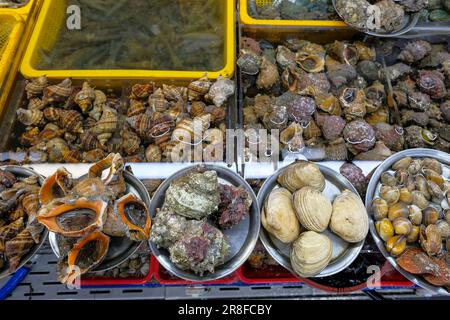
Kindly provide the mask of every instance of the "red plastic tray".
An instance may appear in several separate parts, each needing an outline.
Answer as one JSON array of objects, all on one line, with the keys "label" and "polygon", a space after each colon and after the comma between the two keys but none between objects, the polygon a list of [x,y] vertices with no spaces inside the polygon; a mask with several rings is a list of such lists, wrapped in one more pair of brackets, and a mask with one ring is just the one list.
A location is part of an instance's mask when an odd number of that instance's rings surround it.
[{"label": "red plastic tray", "polygon": [[150,260],[150,266],[148,274],[144,277],[138,278],[81,278],[81,287],[92,286],[113,286],[136,285],[143,285],[152,281],[154,273],[153,258],[151,255]]},{"label": "red plastic tray", "polygon": [[197,282],[187,281],[176,277],[171,274],[161,266],[158,262],[156,258],[152,257],[152,263],[155,267],[154,272],[155,279],[161,284],[166,285],[210,285],[227,284],[231,284],[236,282],[239,280],[236,272],[224,278],[218,280],[205,282]]},{"label": "red plastic tray", "polygon": [[[262,269],[256,269],[245,263],[237,272],[238,275],[241,282],[248,284],[266,284],[289,283],[307,283],[319,288],[321,286],[305,279],[301,279],[296,277],[290,272],[281,266],[272,266]],[[382,268],[382,287],[410,287],[415,285],[405,278],[392,267],[389,262],[386,261]],[[353,288],[348,289],[363,289],[366,285],[364,285]]]}]

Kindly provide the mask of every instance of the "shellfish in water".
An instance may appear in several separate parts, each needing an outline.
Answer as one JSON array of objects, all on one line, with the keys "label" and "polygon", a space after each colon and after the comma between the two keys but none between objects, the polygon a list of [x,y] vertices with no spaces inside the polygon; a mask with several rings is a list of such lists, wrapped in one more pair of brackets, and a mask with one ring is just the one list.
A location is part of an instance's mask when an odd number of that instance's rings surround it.
[{"label": "shellfish in water", "polygon": [[321,172],[319,166],[311,162],[303,161],[298,161],[285,169],[278,179],[278,183],[289,190],[289,191],[294,192],[304,187],[308,186],[313,187],[320,191],[323,191],[325,187],[325,179]]},{"label": "shellfish in water", "polygon": [[369,228],[369,224],[367,211],[359,196],[348,190],[344,190],[341,194],[337,196],[333,203],[333,208],[330,223],[330,227],[333,232],[346,241],[352,243],[356,243],[364,240],[367,235]]},{"label": "shellfish in water", "polygon": [[68,255],[63,257],[58,264],[58,278],[60,282],[70,284],[72,283],[83,274],[101,264],[107,253],[109,248],[110,238],[101,232],[93,232],[78,241],[69,252]]},{"label": "shellfish in water", "polygon": [[301,234],[297,240],[293,243],[292,247],[290,260],[293,268],[296,273],[303,277],[312,277],[318,275],[330,263],[332,256],[333,246],[331,240],[325,235],[317,233],[313,231],[308,231]]},{"label": "shellfish in water", "polygon": [[303,227],[311,231],[322,232],[326,230],[329,224],[332,213],[332,206],[330,201],[317,189],[310,187],[304,187],[293,194],[293,205],[298,218]]},{"label": "shellfish in water", "polygon": [[278,239],[284,243],[290,243],[297,239],[300,233],[301,228],[296,216],[296,214],[292,204],[292,195],[286,188],[279,188],[273,190],[267,198],[261,213],[261,218],[264,228]]},{"label": "shellfish in water", "polygon": [[65,203],[57,200],[40,209],[37,219],[42,224],[50,231],[68,237],[82,237],[94,231],[102,229],[105,222],[108,203],[102,200],[94,200],[85,198],[81,198],[73,201]]}]

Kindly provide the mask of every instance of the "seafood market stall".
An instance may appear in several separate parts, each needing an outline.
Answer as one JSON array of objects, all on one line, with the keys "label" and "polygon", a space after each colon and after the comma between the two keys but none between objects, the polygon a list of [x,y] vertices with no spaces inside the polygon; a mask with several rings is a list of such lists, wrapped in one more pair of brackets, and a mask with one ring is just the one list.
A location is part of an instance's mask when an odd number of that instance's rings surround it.
[{"label": "seafood market stall", "polygon": [[236,298],[351,299],[448,299],[450,287],[450,2],[445,0],[424,1],[320,0],[178,0],[143,1],[109,0],[0,0],[0,33],[0,300],[97,299],[195,299]]}]

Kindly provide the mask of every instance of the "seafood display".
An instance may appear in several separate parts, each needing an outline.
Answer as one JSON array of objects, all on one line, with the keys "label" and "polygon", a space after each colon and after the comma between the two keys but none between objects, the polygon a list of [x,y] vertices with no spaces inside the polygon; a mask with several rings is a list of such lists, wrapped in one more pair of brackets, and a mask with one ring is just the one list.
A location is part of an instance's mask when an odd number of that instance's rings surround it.
[{"label": "seafood display", "polygon": [[246,0],[248,3],[248,11],[249,15],[256,19],[280,20],[336,20],[339,18],[336,14],[331,0],[320,0],[316,1],[304,0],[283,0],[279,1],[273,0],[271,4],[265,4],[261,6],[256,5],[255,0]]},{"label": "seafood display", "polygon": [[241,223],[249,213],[253,201],[245,188],[219,183],[216,171],[197,168],[192,170],[186,175],[172,181],[165,193],[165,199],[162,208],[158,209],[151,228],[150,241],[154,242],[158,248],[166,249],[169,253],[170,259],[174,265],[183,270],[190,270],[202,277],[206,272],[214,273],[216,268],[228,261],[230,250],[230,239],[224,235],[224,231],[234,227]]},{"label": "seafood display", "polygon": [[111,153],[120,153],[127,162],[189,162],[194,159],[195,152],[211,161],[224,161],[213,151],[217,148],[222,149],[225,140],[227,100],[234,92],[235,86],[232,80],[219,77],[216,81],[211,81],[205,76],[183,87],[163,84],[159,86],[152,82],[132,85],[121,97],[111,90],[100,91],[85,81],[81,88],[73,85],[70,78],[53,85],[43,76],[29,81],[25,87],[27,98],[23,107],[17,110],[17,119],[20,124],[18,132],[12,139],[11,148],[16,145],[14,160],[22,162],[79,163],[91,163],[99,161]]},{"label": "seafood display", "polygon": [[25,5],[30,1],[28,0],[0,0],[0,8],[6,7],[9,8],[14,8],[21,7]]},{"label": "seafood display", "polygon": [[46,47],[38,48],[41,58],[36,68],[49,70],[60,69],[72,70],[81,69],[135,69],[154,70],[219,71],[225,66],[224,45],[225,47],[226,31],[224,25],[226,10],[226,1],[210,0],[205,2],[175,1],[164,0],[155,2],[140,0],[130,2],[125,0],[118,1],[110,0],[74,0],[69,3],[78,6],[83,13],[81,30],[70,30],[64,22],[55,44],[50,48]]},{"label": "seafood display", "polygon": [[[330,199],[324,192],[325,186],[325,178],[317,165],[311,162],[303,161],[298,161],[285,169],[278,177],[278,185],[270,192],[265,200],[262,210],[262,226],[274,237],[286,244],[291,245],[290,260],[293,270],[302,277],[314,277],[320,274],[330,263],[333,259],[333,242],[330,236],[331,232],[347,243],[359,243],[365,239],[369,229],[368,216],[364,205],[358,195],[349,190],[342,190],[334,199]],[[311,179],[302,179],[306,175]]]},{"label": "seafood display", "polygon": [[450,288],[450,268],[448,252],[450,237],[450,225],[448,219],[449,202],[448,195],[450,183],[448,179],[450,174],[449,168],[433,158],[415,158],[407,156],[392,165],[391,169],[381,175],[379,191],[379,196],[373,200],[370,210],[375,220],[375,224],[378,235],[385,243],[386,249],[396,260],[399,266],[406,271],[416,275],[421,275],[429,284]]},{"label": "seafood display", "polygon": [[415,1],[405,0],[398,1],[390,0],[376,0],[372,1],[362,0],[336,0],[336,10],[346,23],[362,31],[382,31],[388,33],[394,32],[399,30],[403,27],[405,18],[409,15],[415,14],[422,10],[426,10],[428,7],[428,0],[419,0]]},{"label": "seafood display", "polygon": [[56,234],[59,248],[58,278],[63,283],[72,283],[75,279],[99,266],[107,255],[112,238],[126,237],[133,241],[141,242],[149,238],[151,221],[149,212],[146,204],[134,194],[128,191],[127,184],[123,175],[124,163],[121,155],[112,153],[104,159],[91,166],[88,175],[75,180],[65,168],[60,168],[52,175],[47,178],[38,193],[38,199],[41,205],[36,219],[50,231]]},{"label": "seafood display", "polygon": [[[244,128],[246,132],[245,154],[246,160],[253,161],[261,158],[261,150],[271,150],[261,137],[265,134],[278,136],[281,159],[299,152],[311,160],[384,160],[394,153],[405,149],[423,147],[450,152],[450,138],[446,132],[449,126],[448,97],[449,75],[446,70],[450,55],[446,44],[432,44],[423,40],[388,41],[376,39],[365,41],[342,41],[321,45],[304,40],[290,38],[276,44],[250,38],[242,38],[241,51],[237,64],[240,68],[242,79]],[[259,140],[258,151],[253,147],[255,135]]]},{"label": "seafood display", "polygon": [[15,272],[21,263],[21,259],[29,253],[36,245],[40,243],[44,229],[37,219],[37,215],[40,207],[39,198],[40,183],[38,175],[31,175],[25,178],[17,176],[11,171],[7,169],[0,169],[0,267],[0,271],[9,270],[10,273]]}]

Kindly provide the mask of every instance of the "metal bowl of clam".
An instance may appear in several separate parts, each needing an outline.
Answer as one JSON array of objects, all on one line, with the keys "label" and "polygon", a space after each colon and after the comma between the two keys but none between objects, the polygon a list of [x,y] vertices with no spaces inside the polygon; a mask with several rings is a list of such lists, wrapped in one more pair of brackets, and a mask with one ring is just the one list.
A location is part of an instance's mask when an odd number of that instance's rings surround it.
[{"label": "metal bowl of clam", "polygon": [[[14,270],[9,269],[10,266],[6,262],[0,270],[0,279],[6,277],[25,265],[38,251],[46,240],[49,232],[45,229],[33,224],[27,223],[27,227],[24,229],[31,231],[28,235],[30,237],[26,237],[21,233],[15,238],[11,239],[11,247],[16,249],[18,254],[20,253],[21,255],[20,259],[14,269]],[[31,169],[12,165],[10,166],[1,167],[0,169],[13,174],[18,180],[18,184],[23,183],[28,184],[22,180],[33,176],[37,178],[37,184],[42,185],[44,178],[40,175]],[[19,186],[15,183],[10,190],[14,190],[16,187],[20,189],[25,186]],[[15,190],[15,195],[19,194],[20,190]],[[7,199],[4,204],[8,203]],[[14,243],[16,238],[17,242],[18,243]],[[31,201],[29,203],[31,206]]]},{"label": "metal bowl of clam", "polygon": [[[116,267],[128,259],[137,251],[144,240],[140,241],[133,241],[128,237],[118,237],[110,236],[110,241],[107,253],[100,264],[91,270],[89,272],[103,272]],[[126,184],[126,194],[130,193],[134,195],[145,203],[147,207],[150,207],[151,199],[143,183],[131,173],[124,169],[123,174]],[[61,237],[55,233],[51,232],[49,234],[49,242],[54,253],[59,259],[61,256],[61,252],[65,252],[64,245],[70,246],[74,243],[67,243],[68,238]],[[87,176],[83,176],[79,178],[81,180]],[[76,214],[80,214],[80,210],[78,210]]]},{"label": "metal bowl of clam", "polygon": [[[415,12],[405,12],[401,6],[393,1],[388,0],[372,5],[366,0],[333,0],[333,5],[337,13],[342,20],[354,28],[369,35],[381,37],[397,37],[411,31],[417,24],[421,16],[420,10],[424,8],[414,8]],[[378,11],[378,17],[375,16]]]},{"label": "metal bowl of clam", "polygon": [[[339,173],[325,166],[315,163],[302,161],[298,161],[281,169],[265,181],[258,194],[258,203],[262,211],[263,228],[261,228],[260,239],[271,256],[281,265],[301,278],[315,278],[331,276],[347,268],[356,259],[362,248],[368,231],[367,213],[357,191],[349,181]],[[355,205],[361,220],[360,225],[354,229],[358,234],[348,238],[332,227],[330,216],[338,198],[347,198],[350,202],[341,202],[340,212],[351,211],[349,207]],[[290,170],[294,170],[296,177],[303,177],[303,182],[298,183],[293,180],[294,175],[288,177]],[[298,254],[292,255],[293,251],[298,250],[302,243],[305,249]],[[296,266],[300,266],[299,260],[302,260],[302,267],[297,267],[292,264],[293,255],[297,258]],[[314,218],[327,211],[328,217]],[[315,265],[306,261],[307,256],[311,257]],[[286,214],[288,210],[292,212],[289,221]],[[321,186],[312,192],[312,185]],[[342,218],[336,224],[344,225]],[[325,260],[323,264],[318,265],[318,261]],[[328,256],[323,256],[325,251],[329,251]],[[296,202],[302,208],[297,210]],[[298,166],[298,170],[295,172],[294,166]],[[286,196],[284,201],[280,195]],[[303,216],[301,220],[299,210]],[[291,228],[297,224],[298,228]],[[329,202],[325,207],[324,202]],[[308,253],[306,249],[310,249]]]},{"label": "metal bowl of clam", "polygon": [[[435,200],[434,196],[429,201],[422,195],[422,188],[416,185],[423,176],[421,169],[425,164],[419,165],[418,161],[426,159],[428,164],[433,164],[433,160],[437,160],[442,166],[442,176],[448,183],[450,176],[450,154],[443,152],[429,149],[420,148],[406,150],[395,154],[384,161],[375,171],[368,186],[365,202],[369,212],[370,219],[369,223],[370,231],[379,249],[384,256],[393,266],[399,272],[413,283],[433,293],[448,296],[450,292],[445,289],[445,285],[440,286],[431,284],[426,278],[433,270],[432,266],[426,264],[439,256],[438,251],[443,252],[441,236],[437,239],[439,246],[431,245],[433,240],[432,233],[435,224],[445,220],[432,221],[434,210],[430,210],[430,215],[425,211],[440,206],[444,209],[449,207],[445,194],[443,199]],[[396,189],[395,181],[403,180],[398,202],[390,204],[390,184],[388,180],[393,177],[393,184]],[[443,278],[450,279],[450,267],[444,261],[442,266],[445,271],[440,272]],[[377,200],[385,201],[388,206],[387,217],[382,214]],[[400,174],[403,170],[401,163],[405,163],[412,159],[406,170],[411,174]],[[410,227],[418,229],[419,234],[414,235],[414,231],[403,232],[406,227]],[[413,197],[411,201],[406,200],[408,189],[413,189]],[[417,269],[414,273],[406,271],[402,266]],[[406,212],[402,215],[403,208],[399,205],[408,203]],[[385,220],[390,227],[390,220],[394,229],[388,228],[383,224]],[[422,261],[424,267],[421,271],[419,265]],[[434,277],[430,279],[435,282],[438,277]],[[414,177],[410,182],[409,176]],[[411,183],[416,186],[410,188]],[[429,179],[425,176],[425,182]],[[418,173],[412,174],[419,169]]]},{"label": "metal bowl of clam", "polygon": [[159,187],[154,195],[150,208],[150,213],[152,217],[152,226],[149,243],[153,254],[164,268],[175,276],[188,281],[201,282],[217,280],[233,273],[248,259],[258,239],[260,228],[260,217],[258,204],[253,190],[243,178],[233,171],[225,167],[207,164],[186,167],[165,180]]}]

